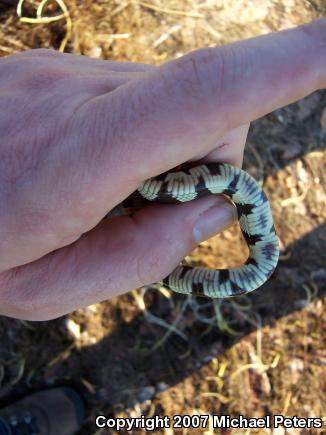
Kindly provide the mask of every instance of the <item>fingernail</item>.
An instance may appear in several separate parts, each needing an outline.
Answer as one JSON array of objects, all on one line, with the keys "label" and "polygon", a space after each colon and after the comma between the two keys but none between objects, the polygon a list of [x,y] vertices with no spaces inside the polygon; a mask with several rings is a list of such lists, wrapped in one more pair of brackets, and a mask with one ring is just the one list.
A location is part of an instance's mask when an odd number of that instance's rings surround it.
[{"label": "fingernail", "polygon": [[233,205],[228,203],[220,198],[217,198],[216,204],[210,207],[201,214],[195,223],[193,229],[193,236],[197,244],[211,237],[226,228],[233,223],[236,218],[236,210]]}]

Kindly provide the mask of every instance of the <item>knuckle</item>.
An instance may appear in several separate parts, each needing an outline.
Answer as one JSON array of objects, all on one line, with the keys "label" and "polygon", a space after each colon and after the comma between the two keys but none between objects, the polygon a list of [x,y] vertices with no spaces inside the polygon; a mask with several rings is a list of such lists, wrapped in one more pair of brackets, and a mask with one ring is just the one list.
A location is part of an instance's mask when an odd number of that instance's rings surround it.
[{"label": "knuckle", "polygon": [[216,95],[221,89],[221,84],[224,79],[224,69],[225,59],[224,50],[217,51],[217,48],[208,47],[196,50],[171,62],[167,69],[172,77],[168,77],[168,87],[171,87],[171,81],[174,85],[172,87],[171,92],[175,96],[182,98],[187,95],[188,100],[194,99],[194,104],[205,100],[213,94]]},{"label": "knuckle", "polygon": [[43,49],[37,49],[29,50],[25,52],[19,53],[8,58],[4,58],[6,69],[6,75],[11,76],[17,89],[17,84],[29,91],[34,90],[38,91],[53,85],[55,83],[67,78],[74,78],[70,68],[65,67],[64,62],[60,62],[59,56],[61,55],[54,50],[41,48]]}]

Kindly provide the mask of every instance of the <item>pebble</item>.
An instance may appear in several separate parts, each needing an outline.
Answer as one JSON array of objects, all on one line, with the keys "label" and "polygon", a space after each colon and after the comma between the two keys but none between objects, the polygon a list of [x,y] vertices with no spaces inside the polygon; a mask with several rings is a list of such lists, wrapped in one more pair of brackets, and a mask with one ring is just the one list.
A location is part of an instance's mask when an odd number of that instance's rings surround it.
[{"label": "pebble", "polygon": [[157,392],[162,392],[168,389],[169,387],[169,385],[167,383],[163,382],[159,382],[156,387]]},{"label": "pebble", "polygon": [[77,340],[79,340],[81,335],[80,326],[80,325],[73,320],[68,318],[67,320],[66,318],[64,324],[69,336]]},{"label": "pebble", "polygon": [[304,363],[301,359],[297,358],[293,358],[288,364],[289,369],[292,371],[300,371],[304,370]]},{"label": "pebble", "polygon": [[84,309],[85,311],[86,312],[92,314],[96,314],[98,311],[98,304],[94,304],[89,306]]},{"label": "pebble", "polygon": [[150,400],[155,394],[155,388],[152,386],[146,386],[139,391],[138,396],[138,400],[141,402],[145,402],[146,400]]},{"label": "pebble", "polygon": [[87,49],[87,54],[89,57],[98,59],[102,58],[102,48],[97,46],[93,47],[88,50]]}]

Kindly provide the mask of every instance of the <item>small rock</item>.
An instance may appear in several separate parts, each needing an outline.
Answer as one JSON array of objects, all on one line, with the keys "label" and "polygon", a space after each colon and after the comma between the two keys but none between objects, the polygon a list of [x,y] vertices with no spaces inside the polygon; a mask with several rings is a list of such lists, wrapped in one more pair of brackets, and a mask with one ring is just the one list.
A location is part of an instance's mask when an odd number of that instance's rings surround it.
[{"label": "small rock", "polygon": [[326,269],[322,268],[320,269],[318,269],[312,272],[311,273],[310,275],[312,280],[317,281],[321,281],[326,280]]},{"label": "small rock", "polygon": [[169,386],[167,383],[163,382],[159,382],[156,387],[157,392],[161,392],[166,390],[170,387]]},{"label": "small rock", "polygon": [[293,359],[289,361],[288,366],[291,371],[300,371],[304,370],[304,363],[301,359],[297,358],[293,358]]},{"label": "small rock", "polygon": [[307,209],[306,205],[302,202],[301,201],[296,203],[295,204],[293,208],[293,212],[299,215],[306,216],[308,212]]},{"label": "small rock", "polygon": [[147,400],[149,400],[154,396],[155,392],[155,388],[152,386],[146,386],[140,390],[138,395],[138,399],[140,402],[144,402]]},{"label": "small rock", "polygon": [[284,124],[286,123],[286,119],[283,113],[283,110],[281,109],[277,109],[279,110],[274,111],[275,117],[277,118],[278,122],[282,123],[280,124]]},{"label": "small rock", "polygon": [[85,308],[85,311],[88,313],[94,314],[98,312],[98,304],[95,304],[91,305]]},{"label": "small rock", "polygon": [[64,324],[69,336],[74,339],[79,340],[81,335],[80,327],[81,326],[74,321],[75,320],[69,319],[65,319],[65,320]]},{"label": "small rock", "polygon": [[289,380],[290,380],[292,384],[297,384],[301,376],[301,373],[304,369],[304,363],[301,359],[297,358],[293,358],[295,359],[290,360],[288,364],[289,369],[290,371],[289,376]]},{"label": "small rock", "polygon": [[133,419],[142,417],[141,416],[141,408],[139,404],[137,402],[134,406],[134,409],[133,409],[129,411],[127,409],[128,417],[134,418]]},{"label": "small rock", "polygon": [[306,169],[305,169],[301,160],[298,160],[296,163],[296,171],[297,179],[305,184],[309,181],[309,175]]}]

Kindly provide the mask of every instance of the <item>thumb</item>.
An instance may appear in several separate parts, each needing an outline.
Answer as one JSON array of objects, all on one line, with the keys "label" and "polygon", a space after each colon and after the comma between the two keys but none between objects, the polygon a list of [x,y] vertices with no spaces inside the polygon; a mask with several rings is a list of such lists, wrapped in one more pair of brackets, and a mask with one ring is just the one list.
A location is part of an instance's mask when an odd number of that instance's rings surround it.
[{"label": "thumb", "polygon": [[137,246],[137,253],[132,253],[137,256],[138,268],[137,273],[139,281],[137,286],[150,284],[161,280],[167,276],[193,248],[203,241],[223,230],[234,222],[237,216],[235,207],[222,196],[213,196],[199,199],[192,203],[165,205],[149,206],[136,213],[133,218],[137,224],[137,230],[141,239],[141,246]]},{"label": "thumb", "polygon": [[191,203],[179,204],[151,205],[139,211],[133,216],[124,216],[102,221],[97,227],[85,234],[75,243],[55,251],[36,261],[8,272],[0,287],[2,298],[6,303],[1,306],[2,314],[29,320],[48,320],[86,306],[161,280],[172,272],[185,255],[201,241],[222,230],[231,224],[236,217],[236,208],[220,195],[201,198]]}]

